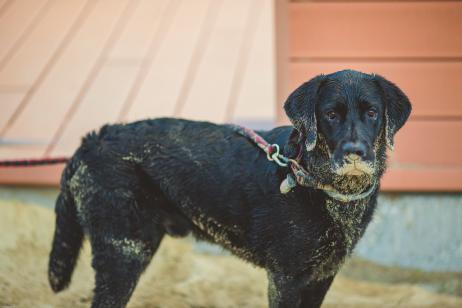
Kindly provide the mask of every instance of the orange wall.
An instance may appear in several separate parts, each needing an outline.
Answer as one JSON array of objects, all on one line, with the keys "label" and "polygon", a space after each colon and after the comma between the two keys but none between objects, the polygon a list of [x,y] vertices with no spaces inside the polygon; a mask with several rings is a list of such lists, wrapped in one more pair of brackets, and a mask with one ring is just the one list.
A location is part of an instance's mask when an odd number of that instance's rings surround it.
[{"label": "orange wall", "polygon": [[[462,13],[462,1],[292,1],[286,3],[287,24],[285,25],[289,39],[287,53],[278,59],[286,64],[288,80],[280,81],[287,84],[286,93],[317,74],[326,73],[348,68],[381,74],[399,85],[410,97],[414,107],[410,122],[396,135],[396,150],[391,155],[390,168],[383,179],[382,187],[386,190],[425,191],[462,191],[462,99]],[[279,105],[278,122],[287,123],[286,117]]]}]

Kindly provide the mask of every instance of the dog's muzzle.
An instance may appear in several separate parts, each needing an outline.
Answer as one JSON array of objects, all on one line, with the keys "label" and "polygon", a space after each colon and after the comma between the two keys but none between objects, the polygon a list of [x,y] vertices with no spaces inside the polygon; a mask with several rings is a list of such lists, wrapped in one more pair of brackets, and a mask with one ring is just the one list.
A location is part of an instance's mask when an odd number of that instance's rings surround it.
[{"label": "dog's muzzle", "polygon": [[344,176],[358,176],[366,174],[369,175],[373,174],[375,170],[375,154],[368,151],[366,145],[362,142],[346,142],[337,150],[338,155],[334,155],[333,162],[333,170],[337,175]]}]

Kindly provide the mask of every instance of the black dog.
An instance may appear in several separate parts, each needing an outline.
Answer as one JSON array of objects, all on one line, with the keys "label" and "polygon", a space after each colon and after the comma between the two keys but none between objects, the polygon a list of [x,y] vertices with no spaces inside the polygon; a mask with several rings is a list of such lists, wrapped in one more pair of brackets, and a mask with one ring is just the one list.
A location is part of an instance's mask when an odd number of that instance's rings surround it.
[{"label": "black dog", "polygon": [[130,124],[105,126],[97,133],[88,134],[68,164],[62,176],[61,191],[56,204],[56,227],[49,265],[49,278],[52,289],[57,293],[67,286],[77,259],[84,234],[88,234],[93,254],[92,265],[96,273],[93,307],[122,307],[126,305],[141,274],[149,263],[164,235],[184,236],[190,232],[199,239],[218,243],[239,257],[268,270],[270,307],[318,307],[346,256],[351,252],[372,217],[376,204],[378,189],[377,183],[385,169],[386,146],[392,146],[394,134],[403,126],[412,109],[406,95],[395,85],[381,77],[348,70],[317,77],[299,87],[288,99],[284,107],[294,126],[279,127],[259,134],[268,141],[284,146],[284,155],[297,159],[300,166],[307,170],[313,181],[313,187],[298,185],[285,194],[280,193],[280,185],[292,171],[267,160],[266,155],[248,139],[237,134],[232,126],[165,118],[135,122]]}]

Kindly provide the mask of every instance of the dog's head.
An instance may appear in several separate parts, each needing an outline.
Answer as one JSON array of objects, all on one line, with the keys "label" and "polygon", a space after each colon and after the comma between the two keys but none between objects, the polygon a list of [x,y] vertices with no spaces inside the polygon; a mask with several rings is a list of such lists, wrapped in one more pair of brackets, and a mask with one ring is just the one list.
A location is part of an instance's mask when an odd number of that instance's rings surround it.
[{"label": "dog's head", "polygon": [[383,173],[385,166],[385,154],[386,146],[393,149],[393,138],[396,132],[404,125],[411,112],[411,106],[407,97],[397,86],[378,75],[372,75],[350,70],[346,70],[327,75],[320,75],[305,83],[295,90],[289,97],[284,106],[285,110],[295,129],[290,138],[288,149],[289,155],[294,156],[295,152],[302,151],[303,161],[307,169],[311,170],[320,181],[344,191],[353,191],[362,189]]}]

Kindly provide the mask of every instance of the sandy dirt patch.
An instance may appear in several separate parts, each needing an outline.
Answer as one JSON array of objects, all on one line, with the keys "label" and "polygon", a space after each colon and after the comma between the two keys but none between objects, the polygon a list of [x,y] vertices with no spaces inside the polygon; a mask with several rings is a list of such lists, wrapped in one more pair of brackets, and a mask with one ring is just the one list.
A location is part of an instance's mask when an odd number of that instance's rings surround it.
[{"label": "sandy dirt patch", "polygon": [[[128,307],[169,307],[173,308],[194,307],[266,307],[266,276],[263,270],[257,269],[231,256],[217,256],[195,251],[192,241],[172,239],[166,237],[151,264],[142,277]],[[0,201],[0,307],[88,307],[91,301],[93,284],[93,272],[90,265],[90,250],[87,242],[82,252],[69,289],[57,295],[53,294],[48,285],[46,272],[51,239],[54,228],[54,214],[50,209],[14,202]],[[323,307],[462,307],[462,298],[434,293],[411,284],[384,284],[361,281],[339,274],[328,294]]]}]

